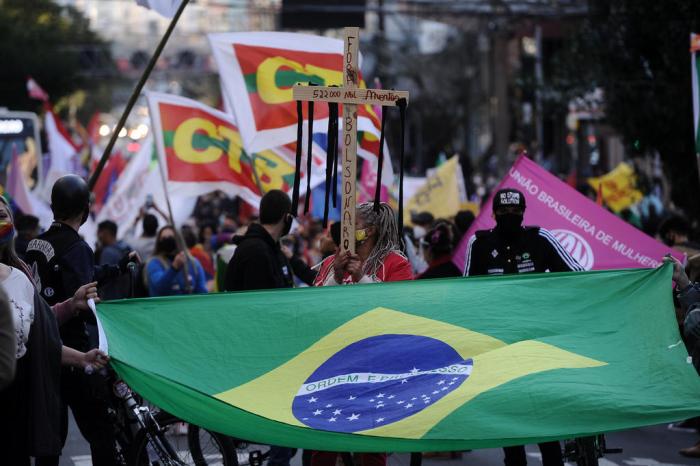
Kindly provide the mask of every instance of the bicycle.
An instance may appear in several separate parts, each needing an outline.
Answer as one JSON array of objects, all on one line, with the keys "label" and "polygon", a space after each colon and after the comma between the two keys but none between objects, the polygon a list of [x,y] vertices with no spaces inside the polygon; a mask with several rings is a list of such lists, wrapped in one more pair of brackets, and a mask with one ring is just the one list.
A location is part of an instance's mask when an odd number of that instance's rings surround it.
[{"label": "bicycle", "polygon": [[620,448],[607,448],[605,436],[602,433],[594,436],[581,437],[566,441],[564,445],[564,451],[563,456],[565,461],[574,462],[579,466],[599,466],[599,458],[603,458],[605,454],[611,454],[620,453],[624,450]]},{"label": "bicycle", "polygon": [[114,371],[110,370],[106,373],[112,388],[112,396],[109,413],[115,426],[116,453],[119,463],[125,466],[205,466],[211,464],[222,464],[226,466],[239,466],[235,443],[229,437],[189,424],[184,423],[173,415],[144,404],[138,395],[132,391],[125,382],[117,377]]}]

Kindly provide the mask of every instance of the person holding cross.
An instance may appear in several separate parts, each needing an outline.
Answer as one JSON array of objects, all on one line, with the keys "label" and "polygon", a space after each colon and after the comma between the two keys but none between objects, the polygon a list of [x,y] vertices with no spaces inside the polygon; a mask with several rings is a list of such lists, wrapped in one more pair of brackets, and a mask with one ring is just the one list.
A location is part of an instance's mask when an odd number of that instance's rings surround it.
[{"label": "person holding cross", "polygon": [[[348,250],[342,250],[322,261],[314,286],[332,286],[362,283],[371,283],[412,280],[413,276],[411,266],[400,248],[399,235],[394,213],[391,207],[385,203],[380,203],[376,211],[373,201],[358,205],[356,210],[355,253]],[[313,451],[311,455],[311,466],[335,466],[339,452]],[[386,453],[363,453],[361,457],[362,466],[386,466]]]},{"label": "person holding cross", "polygon": [[380,203],[378,211],[374,210],[374,203],[368,202],[357,206],[355,237],[356,254],[346,250],[332,256],[327,257],[321,264],[318,274],[314,282],[314,286],[334,286],[342,284],[389,282],[393,281],[412,280],[413,276],[410,264],[405,256],[401,251],[397,226],[393,210],[387,203]]}]

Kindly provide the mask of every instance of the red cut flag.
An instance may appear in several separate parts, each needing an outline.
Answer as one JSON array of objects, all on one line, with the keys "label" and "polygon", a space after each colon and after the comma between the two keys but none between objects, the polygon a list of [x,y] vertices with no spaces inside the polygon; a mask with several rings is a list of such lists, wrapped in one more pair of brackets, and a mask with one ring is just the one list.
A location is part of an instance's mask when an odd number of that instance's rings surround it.
[{"label": "red cut flag", "polygon": [[27,85],[26,83],[28,93],[30,98],[38,100],[45,102],[48,102],[49,98],[48,94],[44,91],[34,79],[31,76],[27,78]]}]

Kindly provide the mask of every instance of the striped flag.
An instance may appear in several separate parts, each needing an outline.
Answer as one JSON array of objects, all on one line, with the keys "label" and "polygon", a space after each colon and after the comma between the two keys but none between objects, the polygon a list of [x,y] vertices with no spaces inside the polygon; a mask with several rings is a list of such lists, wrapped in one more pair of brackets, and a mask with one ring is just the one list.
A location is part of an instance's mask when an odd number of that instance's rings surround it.
[{"label": "striped flag", "polygon": [[33,99],[39,100],[44,102],[48,102],[49,98],[48,94],[39,85],[32,77],[28,77],[26,85],[29,97]]}]

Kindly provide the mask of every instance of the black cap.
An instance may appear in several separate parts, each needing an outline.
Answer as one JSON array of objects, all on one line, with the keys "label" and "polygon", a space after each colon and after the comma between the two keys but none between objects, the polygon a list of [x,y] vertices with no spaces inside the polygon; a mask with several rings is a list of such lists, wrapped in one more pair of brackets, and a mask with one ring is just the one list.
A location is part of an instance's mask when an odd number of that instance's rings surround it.
[{"label": "black cap", "polygon": [[57,180],[52,187],[51,200],[51,208],[57,220],[65,220],[84,213],[89,206],[90,198],[90,192],[84,179],[77,175],[70,174],[62,177]]},{"label": "black cap", "polygon": [[509,188],[507,189],[503,189],[496,192],[493,199],[493,210],[495,211],[498,207],[507,206],[516,206],[520,207],[524,210],[526,208],[525,195],[520,191],[515,189]]}]

